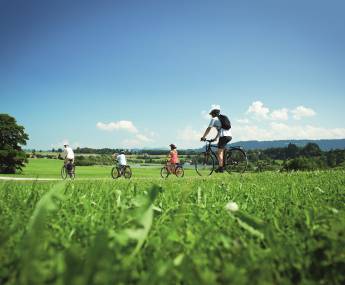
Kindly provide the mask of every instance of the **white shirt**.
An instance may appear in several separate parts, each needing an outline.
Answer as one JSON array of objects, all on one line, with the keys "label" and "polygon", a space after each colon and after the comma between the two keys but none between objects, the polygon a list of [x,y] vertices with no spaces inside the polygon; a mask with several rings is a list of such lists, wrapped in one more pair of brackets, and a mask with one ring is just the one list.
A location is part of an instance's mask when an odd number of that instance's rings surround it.
[{"label": "white shirt", "polygon": [[126,158],[124,154],[121,154],[117,156],[117,160],[119,164],[119,165],[123,166],[127,165]]},{"label": "white shirt", "polygon": [[67,146],[64,150],[64,153],[63,153],[65,160],[66,158],[69,159],[74,159],[74,153],[71,147]]},{"label": "white shirt", "polygon": [[214,117],[216,118],[212,118],[210,123],[209,126],[210,127],[215,127],[217,129],[219,137],[230,136],[232,137],[231,129],[227,130],[221,128],[221,122],[218,117]]}]

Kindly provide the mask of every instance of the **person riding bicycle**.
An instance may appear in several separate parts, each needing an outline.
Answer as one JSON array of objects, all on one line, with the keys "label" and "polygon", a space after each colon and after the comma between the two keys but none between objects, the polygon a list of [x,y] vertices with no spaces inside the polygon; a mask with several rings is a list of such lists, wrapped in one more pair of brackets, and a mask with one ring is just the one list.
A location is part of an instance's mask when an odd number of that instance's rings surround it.
[{"label": "person riding bicycle", "polygon": [[169,145],[171,149],[169,153],[167,164],[167,166],[169,170],[171,173],[174,172],[176,165],[180,162],[179,159],[176,145],[172,144]]},{"label": "person riding bicycle", "polygon": [[65,161],[65,165],[69,164],[67,163],[72,163],[73,166],[74,162],[74,153],[72,148],[66,143],[62,146],[64,146],[64,149],[62,157],[63,157]]},{"label": "person riding bicycle", "polygon": [[113,157],[117,160],[120,171],[122,172],[123,170],[127,165],[127,163],[125,153],[124,151],[121,151],[120,154],[116,153],[113,154]]},{"label": "person riding bicycle", "polygon": [[[219,138],[218,143],[217,158],[219,163],[219,167],[214,171],[219,172],[224,172],[224,164],[223,160],[224,156],[224,151],[226,147],[227,144],[232,140],[232,136],[231,131],[229,126],[224,126],[220,118],[221,116],[226,117],[220,114],[220,106],[218,105],[213,105],[210,110],[209,114],[212,117],[209,125],[205,131],[203,137],[202,135],[201,141],[205,141],[206,137],[209,133],[212,127],[216,128],[218,133],[215,139],[215,140]],[[230,125],[230,121],[227,119],[228,120],[228,124]]]}]

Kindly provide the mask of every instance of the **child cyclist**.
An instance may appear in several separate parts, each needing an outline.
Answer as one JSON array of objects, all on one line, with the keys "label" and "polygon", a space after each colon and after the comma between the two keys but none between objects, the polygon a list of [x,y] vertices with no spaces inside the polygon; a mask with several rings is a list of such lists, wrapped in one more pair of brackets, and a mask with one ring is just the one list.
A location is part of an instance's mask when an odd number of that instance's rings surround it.
[{"label": "child cyclist", "polygon": [[176,149],[177,148],[174,144],[170,144],[171,151],[169,153],[167,165],[167,167],[170,173],[173,173],[175,170],[176,164],[178,164],[180,162],[178,157],[178,153]]}]

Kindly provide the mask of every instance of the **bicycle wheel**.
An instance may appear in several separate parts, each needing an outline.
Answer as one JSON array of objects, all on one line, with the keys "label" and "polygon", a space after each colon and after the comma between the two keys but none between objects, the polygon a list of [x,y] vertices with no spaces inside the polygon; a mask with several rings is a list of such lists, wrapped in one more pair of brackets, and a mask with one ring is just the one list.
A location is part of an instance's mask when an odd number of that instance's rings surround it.
[{"label": "bicycle wheel", "polygon": [[66,179],[68,174],[66,168],[64,164],[61,169],[61,176],[64,181]]},{"label": "bicycle wheel", "polygon": [[212,174],[214,170],[215,165],[214,167],[215,162],[214,158],[211,153],[207,152],[204,152],[199,154],[194,157],[194,161],[195,169],[199,176],[208,176]]},{"label": "bicycle wheel", "polygon": [[132,172],[130,167],[128,166],[126,166],[123,172],[124,172],[123,174],[126,179],[130,179],[132,175]]},{"label": "bicycle wheel", "polygon": [[162,169],[161,167],[161,172],[160,173],[162,178],[167,178],[170,174],[170,173],[167,167],[165,165]]},{"label": "bicycle wheel", "polygon": [[227,157],[226,164],[225,168],[228,173],[233,172],[242,173],[246,170],[248,162],[247,157],[245,153],[242,149],[236,148],[234,148],[227,151]]},{"label": "bicycle wheel", "polygon": [[183,177],[184,175],[184,170],[181,166],[177,166],[175,170],[175,175],[178,177]]},{"label": "bicycle wheel", "polygon": [[120,177],[121,176],[119,171],[118,167],[113,167],[111,171],[111,175],[113,179],[116,179]]}]

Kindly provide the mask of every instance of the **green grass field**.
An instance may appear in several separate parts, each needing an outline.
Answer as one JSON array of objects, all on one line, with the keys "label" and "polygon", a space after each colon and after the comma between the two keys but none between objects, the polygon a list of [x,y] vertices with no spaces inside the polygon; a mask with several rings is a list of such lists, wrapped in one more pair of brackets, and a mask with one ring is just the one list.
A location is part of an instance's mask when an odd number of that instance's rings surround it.
[{"label": "green grass field", "polygon": [[[43,178],[61,178],[60,173],[63,162],[62,160],[50,159],[29,159],[29,162],[25,168],[23,168],[23,172],[19,174],[3,175],[2,173],[0,176],[18,177]],[[111,179],[110,173],[112,166],[76,166],[76,179],[102,178],[107,179]],[[158,165],[155,167],[145,167],[139,168],[133,167],[132,170],[133,174],[133,178],[149,178],[160,177],[160,170],[163,165]],[[194,169],[185,169],[185,176],[190,177],[197,176],[197,175]],[[175,179],[175,177],[171,176],[170,179]]]},{"label": "green grass field", "polygon": [[[136,178],[115,180],[110,179],[108,167],[88,167],[83,174],[84,179],[64,182],[52,181],[0,181],[0,284],[345,284],[345,171],[279,173],[265,173],[240,175],[226,174],[203,178],[196,177],[193,172],[185,178],[159,179],[159,169],[138,169]],[[60,177],[55,173],[61,166],[61,161],[50,160],[42,161],[31,161],[23,176]],[[239,210],[234,212],[225,206],[231,201],[237,203]]]}]

